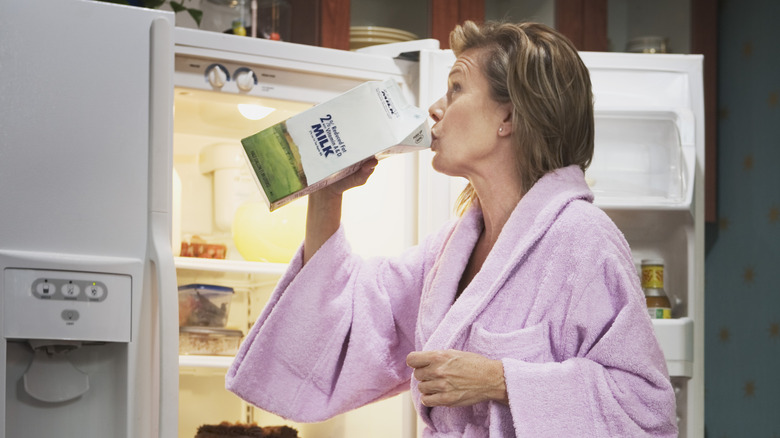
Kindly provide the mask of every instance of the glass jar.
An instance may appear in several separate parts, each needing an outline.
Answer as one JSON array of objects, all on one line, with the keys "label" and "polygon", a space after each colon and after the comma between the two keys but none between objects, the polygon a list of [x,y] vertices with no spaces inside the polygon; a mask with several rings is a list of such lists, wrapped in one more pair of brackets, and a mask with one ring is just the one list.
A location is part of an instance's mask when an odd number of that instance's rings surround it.
[{"label": "glass jar", "polygon": [[642,260],[641,268],[642,274],[642,287],[646,300],[649,315],[653,319],[671,319],[671,304],[664,288],[664,262],[660,260],[647,259],[649,260]]},{"label": "glass jar", "polygon": [[201,7],[203,14],[200,29],[218,32],[241,34],[243,29],[243,33],[246,34],[246,29],[251,25],[250,14],[249,0],[203,0]]},{"label": "glass jar", "polygon": [[286,0],[258,0],[256,16],[257,28],[256,37],[273,40],[290,41],[291,37],[291,4]]}]

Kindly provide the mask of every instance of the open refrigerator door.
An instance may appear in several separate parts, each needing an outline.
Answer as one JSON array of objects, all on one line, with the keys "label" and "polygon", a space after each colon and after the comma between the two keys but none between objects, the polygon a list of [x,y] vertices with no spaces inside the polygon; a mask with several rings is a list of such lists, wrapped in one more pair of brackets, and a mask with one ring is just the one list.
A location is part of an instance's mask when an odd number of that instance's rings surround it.
[{"label": "open refrigerator door", "polygon": [[[180,312],[180,386],[179,437],[192,438],[200,425],[225,422],[269,426],[287,425],[296,429],[301,437],[340,437],[344,436],[413,437],[416,419],[408,395],[397,396],[320,423],[296,424],[247,404],[225,388],[225,374],[240,341],[258,317],[291,258],[303,240],[307,200],[303,197],[270,213],[244,159],[241,140],[368,81],[395,80],[408,102],[415,103],[416,62],[386,56],[363,54],[177,28],[175,39],[174,110],[174,170],[181,183],[174,196],[174,205],[180,205],[179,220],[174,222],[175,258],[181,302],[185,310]],[[393,255],[416,243],[417,191],[417,154],[402,154],[382,159],[366,185],[345,193],[343,223],[354,252],[364,256]],[[192,296],[208,298],[193,301]]]},{"label": "open refrigerator door", "polygon": [[664,262],[664,286],[672,305],[672,319],[653,319],[655,331],[665,355],[669,372],[677,397],[679,437],[704,436],[704,131],[702,57],[698,55],[684,55],[583,53],[582,57],[591,72],[595,100],[596,146],[593,163],[586,174],[595,196],[595,203],[605,210],[623,232],[631,247],[637,266],[643,260],[654,259]]},{"label": "open refrigerator door", "polygon": [[[672,303],[671,319],[653,319],[656,335],[662,348],[677,397],[679,437],[695,437],[704,435],[704,195],[704,134],[702,56],[693,55],[634,54],[582,52],[581,57],[590,71],[595,105],[595,150],[592,163],[586,172],[586,180],[595,196],[594,203],[605,211],[620,228],[631,247],[638,274],[643,259],[661,260],[665,267],[664,287]],[[466,183],[463,179],[444,177],[430,169],[431,151],[421,153],[419,173],[420,197],[418,229],[421,236],[434,231],[454,215],[454,201]],[[420,55],[420,106],[429,106],[446,93],[447,74],[456,59],[451,51],[423,51]]]}]

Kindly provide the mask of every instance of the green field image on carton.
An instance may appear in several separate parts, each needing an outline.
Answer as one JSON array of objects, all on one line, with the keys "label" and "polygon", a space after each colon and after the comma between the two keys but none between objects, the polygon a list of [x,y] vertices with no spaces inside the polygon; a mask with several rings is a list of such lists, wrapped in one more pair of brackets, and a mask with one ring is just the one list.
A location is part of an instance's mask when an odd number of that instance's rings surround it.
[{"label": "green field image on carton", "polygon": [[302,189],[307,186],[306,178],[302,166],[299,152],[297,147],[287,132],[285,124],[281,123],[273,126],[243,140],[242,142],[255,172],[270,202],[275,202]]}]

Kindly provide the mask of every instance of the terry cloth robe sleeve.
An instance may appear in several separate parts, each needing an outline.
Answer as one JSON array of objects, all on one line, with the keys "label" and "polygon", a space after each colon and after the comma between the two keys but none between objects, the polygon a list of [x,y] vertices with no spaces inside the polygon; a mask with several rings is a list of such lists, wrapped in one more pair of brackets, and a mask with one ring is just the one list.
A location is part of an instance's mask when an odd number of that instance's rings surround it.
[{"label": "terry cloth robe sleeve", "polygon": [[406,355],[414,349],[414,333],[420,294],[427,266],[424,245],[407,250],[401,257],[390,259],[373,258],[365,260],[351,253],[342,227],[317,252],[306,265],[302,267],[302,248],[298,251],[258,319],[243,342],[226,378],[226,388],[255,405],[280,416],[302,422],[316,422],[407,390],[412,371],[405,364]]},{"label": "terry cloth robe sleeve", "polygon": [[[675,402],[664,360],[649,322],[643,297],[638,290],[635,268],[621,243],[596,229],[587,235],[572,237],[573,249],[563,266],[572,275],[562,282],[574,292],[561,302],[568,306],[559,327],[550,332],[552,362],[536,363],[507,358],[503,361],[514,428],[517,436],[550,437],[571,436],[618,437],[661,436],[676,437]],[[577,263],[591,264],[591,268],[578,268]],[[614,250],[603,251],[604,247],[614,246]],[[584,248],[601,248],[597,251],[589,251]]]},{"label": "terry cloth robe sleeve", "polygon": [[539,304],[529,319],[548,320],[551,361],[538,363],[508,358],[503,359],[511,413],[516,435],[539,437],[582,436],[605,437],[676,436],[675,401],[664,358],[653,332],[631,253],[622,235],[602,211],[583,200],[573,200],[562,209],[527,256],[530,265],[540,256],[555,259],[554,263],[540,264],[535,279],[550,294],[545,301],[556,304],[549,307]]}]

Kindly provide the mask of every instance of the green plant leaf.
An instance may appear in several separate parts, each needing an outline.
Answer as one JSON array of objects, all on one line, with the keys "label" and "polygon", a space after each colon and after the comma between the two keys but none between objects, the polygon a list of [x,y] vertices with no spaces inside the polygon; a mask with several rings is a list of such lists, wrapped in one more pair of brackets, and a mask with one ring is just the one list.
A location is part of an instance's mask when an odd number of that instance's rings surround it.
[{"label": "green plant leaf", "polygon": [[199,28],[199,26],[200,26],[203,14],[204,13],[200,10],[192,8],[187,8],[187,11],[194,20]]},{"label": "green plant leaf", "polygon": [[148,8],[155,9],[160,7],[165,1],[166,0],[143,0],[143,6]]},{"label": "green plant leaf", "polygon": [[170,1],[169,3],[173,11],[177,13],[183,11],[188,9],[180,2]]}]

